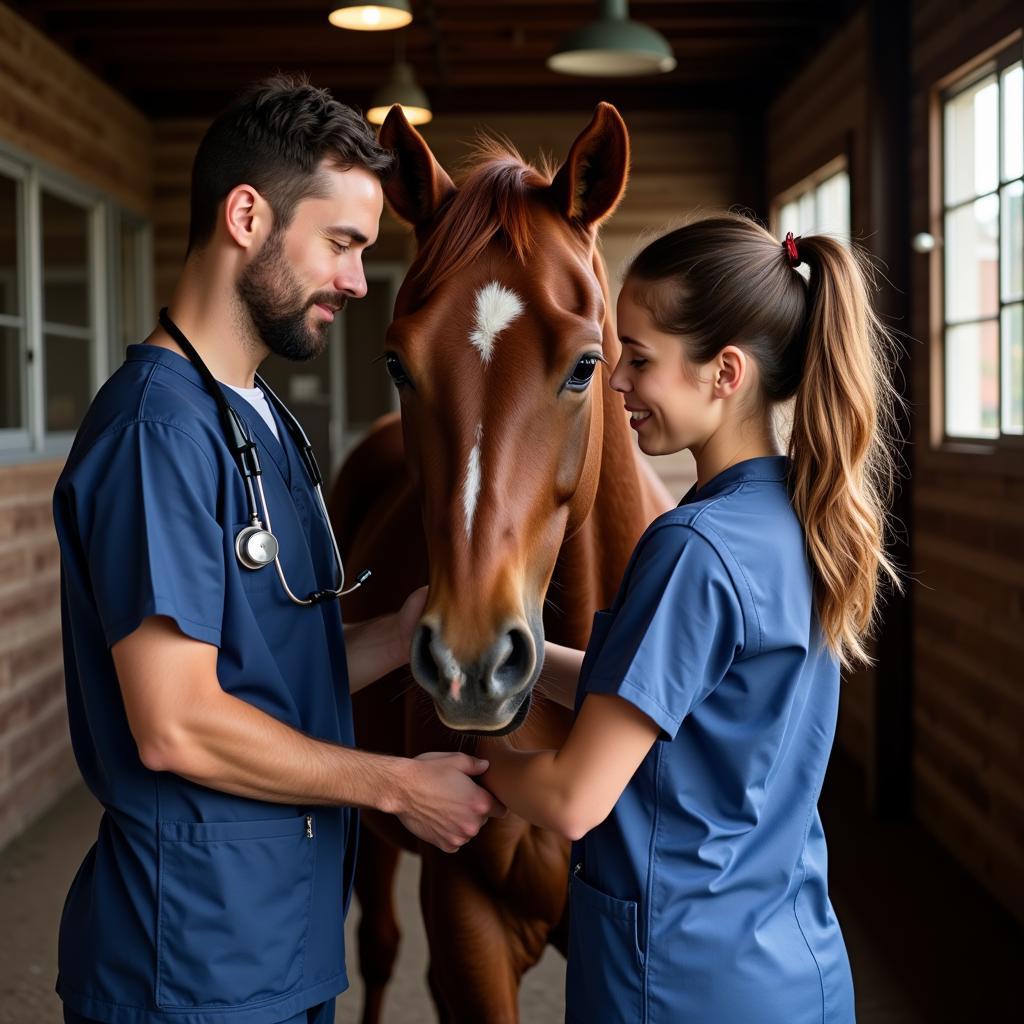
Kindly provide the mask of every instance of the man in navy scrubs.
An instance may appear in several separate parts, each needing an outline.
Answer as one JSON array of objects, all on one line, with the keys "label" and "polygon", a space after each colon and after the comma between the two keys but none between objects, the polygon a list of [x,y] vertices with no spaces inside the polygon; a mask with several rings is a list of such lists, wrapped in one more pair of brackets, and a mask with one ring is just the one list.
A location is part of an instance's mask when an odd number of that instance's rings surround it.
[{"label": "man in navy scrubs", "polygon": [[235,537],[250,522],[250,503],[211,388],[220,387],[260,452],[267,505],[289,586],[300,597],[335,584],[334,549],[310,479],[280,413],[254,385],[254,372],[270,352],[305,360],[324,350],[329,324],[347,301],[366,294],[362,255],[377,236],[384,178],[393,163],[357,114],[305,83],[278,79],[253,88],[216,120],[204,137],[193,167],[189,252],[169,313],[219,383],[206,385],[195,364],[163,328],[132,348],[87,413],[54,494],[54,515],[61,549],[64,650],[71,736],[81,773],[105,809],[98,837],[72,884],[61,922],[58,987],[68,1021],[119,1024],[275,1024],[333,1020],[333,998],[347,987],[343,935],[355,849],[356,807],[394,812],[414,835],[452,852],[501,807],[472,780],[486,764],[463,754],[437,754],[410,761],[354,751],[349,694],[404,663],[423,595],[413,595],[397,615],[343,628],[337,599],[304,607],[289,599],[273,567],[246,569],[236,556]]}]

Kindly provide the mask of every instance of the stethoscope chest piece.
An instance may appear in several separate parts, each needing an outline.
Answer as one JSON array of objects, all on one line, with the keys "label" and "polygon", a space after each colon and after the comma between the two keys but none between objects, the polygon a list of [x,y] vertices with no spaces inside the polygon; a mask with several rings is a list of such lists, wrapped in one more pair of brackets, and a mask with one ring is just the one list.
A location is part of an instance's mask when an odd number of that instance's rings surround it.
[{"label": "stethoscope chest piece", "polygon": [[236,537],[235,546],[237,557],[242,566],[251,570],[258,570],[273,563],[279,555],[279,543],[273,534],[259,526],[250,526],[241,530]]}]

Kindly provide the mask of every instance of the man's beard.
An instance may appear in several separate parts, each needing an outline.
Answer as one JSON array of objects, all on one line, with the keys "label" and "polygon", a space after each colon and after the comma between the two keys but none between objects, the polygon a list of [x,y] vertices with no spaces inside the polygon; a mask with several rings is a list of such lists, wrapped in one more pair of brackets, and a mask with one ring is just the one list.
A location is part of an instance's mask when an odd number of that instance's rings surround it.
[{"label": "man's beard", "polygon": [[274,230],[259,252],[237,281],[237,293],[260,339],[274,353],[292,361],[306,361],[319,355],[326,346],[331,321],[320,321],[311,325],[308,316],[310,309],[318,303],[340,312],[346,301],[345,295],[333,291],[317,293],[307,300],[302,298],[302,291],[284,256],[284,231]]}]

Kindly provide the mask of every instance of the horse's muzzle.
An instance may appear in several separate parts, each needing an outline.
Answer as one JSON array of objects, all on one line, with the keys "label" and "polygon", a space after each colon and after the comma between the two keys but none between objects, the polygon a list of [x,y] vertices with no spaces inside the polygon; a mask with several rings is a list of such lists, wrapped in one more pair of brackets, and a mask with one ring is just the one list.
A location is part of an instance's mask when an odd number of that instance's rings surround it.
[{"label": "horse's muzzle", "polygon": [[495,735],[517,728],[529,707],[529,694],[540,670],[538,654],[543,642],[522,622],[508,624],[484,650],[471,660],[457,658],[443,639],[439,623],[426,616],[417,628],[411,652],[410,664],[414,677],[434,701],[439,718],[448,727],[460,731]]}]

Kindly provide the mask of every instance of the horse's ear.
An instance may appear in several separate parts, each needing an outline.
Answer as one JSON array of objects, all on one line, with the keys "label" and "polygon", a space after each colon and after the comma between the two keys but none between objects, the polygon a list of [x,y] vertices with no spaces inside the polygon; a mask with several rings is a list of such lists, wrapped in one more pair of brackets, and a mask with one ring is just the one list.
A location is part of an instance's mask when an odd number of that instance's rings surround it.
[{"label": "horse's ear", "polygon": [[575,140],[564,163],[555,176],[550,188],[558,208],[565,218],[590,226],[599,222],[613,212],[625,190],[629,169],[630,149],[628,131],[616,108],[602,101],[597,106],[591,121]]},{"label": "horse's ear", "polygon": [[384,183],[384,194],[397,216],[419,229],[428,223],[445,200],[456,191],[451,179],[434,157],[426,142],[406,118],[400,105],[392,106],[380,130],[379,141],[382,146],[395,152],[398,160],[396,172]]}]

